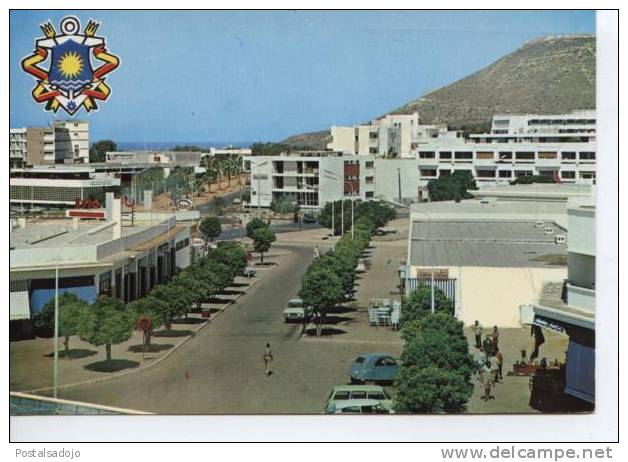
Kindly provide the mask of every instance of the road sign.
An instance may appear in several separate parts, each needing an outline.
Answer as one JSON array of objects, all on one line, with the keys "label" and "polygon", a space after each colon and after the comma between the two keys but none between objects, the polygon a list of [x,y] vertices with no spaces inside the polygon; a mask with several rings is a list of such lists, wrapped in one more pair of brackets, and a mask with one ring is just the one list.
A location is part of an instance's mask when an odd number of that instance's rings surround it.
[{"label": "road sign", "polygon": [[145,333],[149,331],[152,325],[152,321],[149,316],[143,315],[137,320],[137,329]]}]

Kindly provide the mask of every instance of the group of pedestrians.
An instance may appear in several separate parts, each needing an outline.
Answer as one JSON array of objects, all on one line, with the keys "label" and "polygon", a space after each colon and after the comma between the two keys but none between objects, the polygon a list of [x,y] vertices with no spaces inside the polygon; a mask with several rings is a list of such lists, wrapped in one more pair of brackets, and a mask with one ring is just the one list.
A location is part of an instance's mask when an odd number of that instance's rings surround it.
[{"label": "group of pedestrians", "polygon": [[482,338],[484,329],[477,319],[472,327],[475,338],[475,347],[480,354],[478,361],[478,381],[484,386],[484,394],[481,399],[487,401],[494,399],[492,392],[495,385],[503,380],[503,366],[504,358],[502,353],[499,348],[499,339],[500,333],[497,326],[494,326],[492,333],[486,334],[483,341]]}]

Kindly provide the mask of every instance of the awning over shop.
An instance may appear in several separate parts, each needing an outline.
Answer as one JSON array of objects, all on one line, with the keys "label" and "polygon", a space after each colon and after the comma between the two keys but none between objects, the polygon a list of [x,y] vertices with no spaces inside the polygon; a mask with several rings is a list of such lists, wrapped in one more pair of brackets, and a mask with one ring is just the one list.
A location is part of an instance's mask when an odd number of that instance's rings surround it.
[{"label": "awning over shop", "polygon": [[10,292],[10,320],[17,320],[30,319],[30,314],[29,291],[17,291],[15,292]]}]

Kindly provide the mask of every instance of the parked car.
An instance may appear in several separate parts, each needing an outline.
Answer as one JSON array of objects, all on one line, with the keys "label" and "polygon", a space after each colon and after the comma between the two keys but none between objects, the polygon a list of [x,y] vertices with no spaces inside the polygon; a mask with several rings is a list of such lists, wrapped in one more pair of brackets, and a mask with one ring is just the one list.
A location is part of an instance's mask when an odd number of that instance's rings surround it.
[{"label": "parked car", "polygon": [[364,400],[366,399],[378,401],[383,408],[388,410],[392,409],[392,399],[382,386],[376,385],[341,385],[333,387],[331,392],[325,405],[324,413],[333,413],[339,404],[352,400]]},{"label": "parked car", "polygon": [[389,414],[393,412],[391,408],[387,408],[381,405],[380,400],[370,399],[349,399],[351,400],[338,401],[325,409],[325,414]]},{"label": "parked car", "polygon": [[243,201],[239,198],[237,197],[233,199],[233,204],[239,204]]},{"label": "parked car", "polygon": [[399,371],[400,367],[396,359],[389,354],[381,353],[369,353],[358,356],[351,365],[348,372],[352,383],[364,383],[370,381],[374,383],[392,383]]},{"label": "parked car", "polygon": [[242,272],[242,276],[247,277],[254,277],[256,274],[256,270],[252,267],[247,265],[243,270]]},{"label": "parked car", "polygon": [[312,315],[313,311],[311,307],[304,307],[302,300],[297,298],[289,301],[287,308],[283,311],[284,321],[287,322],[302,322],[309,319]]},{"label": "parked car", "polygon": [[307,213],[303,215],[303,223],[316,223],[317,221],[317,219],[315,215],[310,213]]}]

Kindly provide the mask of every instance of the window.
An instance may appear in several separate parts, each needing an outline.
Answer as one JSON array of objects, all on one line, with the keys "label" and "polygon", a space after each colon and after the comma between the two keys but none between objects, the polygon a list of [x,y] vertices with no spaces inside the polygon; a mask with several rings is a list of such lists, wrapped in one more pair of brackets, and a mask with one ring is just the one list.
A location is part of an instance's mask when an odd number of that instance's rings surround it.
[{"label": "window", "polygon": [[344,408],[340,411],[343,413],[355,413],[359,414],[360,412],[360,407],[358,406],[351,406],[349,407]]},{"label": "window", "polygon": [[496,173],[495,170],[477,170],[477,177],[480,178],[495,178]]},{"label": "window", "polygon": [[359,356],[361,357],[356,358],[355,362],[358,363],[364,363],[365,359],[366,358]]},{"label": "window", "polygon": [[441,169],[440,171],[439,169],[439,176],[443,177],[446,176],[450,176],[451,172],[451,170],[445,169],[446,170]]},{"label": "window", "polygon": [[541,159],[557,159],[557,152],[539,152],[538,154],[538,158]]},{"label": "window", "polygon": [[561,155],[561,159],[564,160],[575,160],[576,158],[576,153],[574,152],[562,152]]},{"label": "window", "polygon": [[510,178],[512,175],[512,171],[510,170],[500,170],[499,173],[499,177],[502,178]]},{"label": "window", "polygon": [[369,177],[365,177],[365,182],[368,184],[372,184],[374,181],[374,177],[372,176],[367,176]]},{"label": "window", "polygon": [[455,159],[458,160],[472,160],[473,158],[473,153],[471,152],[465,152],[467,151],[461,152],[457,151],[456,153],[455,151]]},{"label": "window", "polygon": [[451,159],[452,157],[452,153],[449,151],[442,151],[438,153],[440,154],[439,155],[440,159]]},{"label": "window", "polygon": [[434,177],[438,174],[437,173],[436,169],[420,169],[420,176],[425,177]]},{"label": "window", "polygon": [[374,196],[374,192],[372,191],[366,191],[365,193],[365,197],[368,198],[373,198]]},{"label": "window", "polygon": [[368,399],[384,400],[387,399],[381,392],[377,391],[370,391],[372,392],[368,392]]},{"label": "window", "polygon": [[422,159],[434,159],[435,157],[435,152],[431,151],[420,151],[419,154],[419,158]]},{"label": "window", "polygon": [[499,160],[511,160],[512,158],[512,152],[500,151],[499,154]]},{"label": "window", "polygon": [[575,171],[564,171],[560,173],[560,176],[564,179],[575,179]]},{"label": "window", "polygon": [[376,148],[369,148],[369,153],[372,154],[376,154],[378,153],[378,149]]},{"label": "window", "polygon": [[353,391],[351,394],[351,399],[366,399],[366,391]]},{"label": "window", "polygon": [[368,161],[366,162],[365,163],[365,168],[370,169],[374,167],[374,162],[372,161]]},{"label": "window", "polygon": [[350,392],[348,391],[339,391],[334,395],[333,399],[336,400],[345,400],[349,399],[350,395]]},{"label": "window", "polygon": [[111,272],[104,272],[106,273],[102,273],[99,277],[99,295],[105,295],[110,296],[111,294]]},{"label": "window", "polygon": [[515,157],[516,155],[516,160],[534,160],[535,157],[534,152],[516,152]]},{"label": "window", "polygon": [[476,155],[476,159],[481,160],[492,160],[494,157],[494,153],[492,152],[477,152]]},{"label": "window", "polygon": [[534,173],[531,171],[526,170],[524,171],[515,171],[515,177],[531,176]]},{"label": "window", "polygon": [[596,153],[594,152],[580,152],[579,155],[580,160],[595,160],[596,158]]}]

